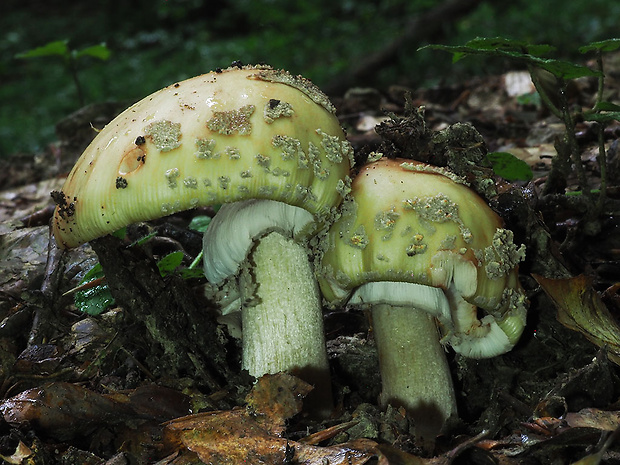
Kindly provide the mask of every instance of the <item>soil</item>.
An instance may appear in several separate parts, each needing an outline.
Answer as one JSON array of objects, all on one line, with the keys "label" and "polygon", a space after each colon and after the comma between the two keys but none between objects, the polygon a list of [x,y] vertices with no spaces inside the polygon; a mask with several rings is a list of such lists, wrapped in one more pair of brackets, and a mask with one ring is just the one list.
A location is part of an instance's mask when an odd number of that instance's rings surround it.
[{"label": "soil", "polygon": [[[318,422],[300,406],[280,399],[284,392],[299,400],[308,393],[299,380],[277,377],[257,383],[239,369],[239,343],[216,319],[217,308],[205,296],[205,278],[183,279],[178,272],[162,277],[156,262],[173,251],[184,252],[180,269],[187,268],[200,251],[200,234],[188,228],[194,215],[213,215],[212,210],[186,212],[146,224],[132,225],[124,239],[105,237],[71,251],[59,251],[50,238],[48,225],[54,205],[49,192],[59,190],[70,167],[95,134],[90,125],[101,127],[125,106],[111,103],[82,110],[58,125],[58,141],[41,154],[20,154],[3,161],[0,198],[0,367],[0,454],[7,463],[65,464],[190,463],[245,463],[516,464],[578,463],[620,463],[620,447],[613,442],[619,428],[620,294],[620,171],[620,123],[610,123],[604,130],[607,176],[604,201],[597,205],[598,193],[584,195],[574,165],[558,185],[549,189],[550,175],[564,136],[564,124],[531,99],[533,89],[523,72],[515,71],[504,75],[480,78],[455,86],[426,89],[352,89],[333,99],[360,165],[372,154],[413,159],[445,167],[468,179],[528,250],[519,276],[530,303],[526,331],[512,351],[492,359],[472,360],[447,351],[457,395],[459,417],[442,436],[429,443],[416,441],[415,425],[403,409],[377,407],[381,384],[371,322],[363,310],[325,311],[325,322],[336,407],[330,419]],[[67,294],[98,261],[102,263],[115,304],[96,316],[78,311],[73,294]],[[576,134],[588,188],[599,189],[601,173],[596,124],[578,120]],[[496,175],[486,157],[487,152],[510,152],[531,167],[533,179],[508,181]],[[570,105],[586,108],[593,102],[597,82],[587,79],[571,83]],[[615,101],[620,88],[611,68],[608,100]],[[256,392],[266,386],[268,401],[256,402]],[[127,245],[147,235],[152,238],[136,248]],[[286,413],[272,413],[273,405],[288,405]]]}]

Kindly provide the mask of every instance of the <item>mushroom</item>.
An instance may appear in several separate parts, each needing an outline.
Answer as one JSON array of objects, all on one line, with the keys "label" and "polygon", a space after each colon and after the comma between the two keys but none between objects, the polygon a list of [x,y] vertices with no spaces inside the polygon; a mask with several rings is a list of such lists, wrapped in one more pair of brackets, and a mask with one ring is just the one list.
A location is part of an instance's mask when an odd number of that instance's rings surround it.
[{"label": "mushroom", "polygon": [[[374,335],[378,351],[382,382],[381,405],[392,404],[405,407],[413,417],[419,437],[430,439],[442,431],[457,414],[453,383],[442,345],[451,345],[457,353],[476,358],[491,357],[508,351],[515,345],[524,328],[527,308],[524,293],[518,279],[517,263],[524,258],[524,246],[514,246],[512,232],[503,228],[501,219],[462,179],[445,169],[413,161],[381,158],[364,166],[353,180],[351,193],[342,206],[342,216],[329,228],[317,270],[320,286],[326,301],[333,307],[345,304],[370,308]],[[479,319],[478,308],[488,313]]]},{"label": "mushroom", "polygon": [[[281,371],[305,373],[325,396],[330,396],[329,375],[323,331],[320,296],[309,258],[308,242],[331,217],[350,186],[349,172],[353,162],[352,151],[328,98],[307,79],[262,65],[223,69],[171,85],[141,100],[114,119],[96,137],[72,169],[61,192],[52,194],[57,204],[53,218],[53,232],[60,247],[72,247],[110,233],[134,222],[150,220],[195,207],[224,204],[209,227],[205,243],[204,268],[208,281],[240,295],[243,306],[243,365],[254,376]],[[238,274],[241,285],[234,283]]]}]

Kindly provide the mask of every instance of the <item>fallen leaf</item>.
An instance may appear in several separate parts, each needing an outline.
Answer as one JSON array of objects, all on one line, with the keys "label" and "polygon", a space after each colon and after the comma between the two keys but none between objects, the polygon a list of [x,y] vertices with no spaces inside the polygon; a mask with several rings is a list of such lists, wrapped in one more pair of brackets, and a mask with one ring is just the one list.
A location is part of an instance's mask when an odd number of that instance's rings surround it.
[{"label": "fallen leaf", "polygon": [[130,420],[154,420],[159,422],[186,414],[189,410],[189,401],[186,396],[176,391],[154,385],[147,385],[126,393],[116,393],[109,395],[103,395],[74,384],[65,382],[55,382],[24,391],[0,403],[0,413],[7,423],[16,426],[26,423],[36,430],[41,431],[57,439],[65,440],[90,434],[97,426],[122,424]]},{"label": "fallen leaf", "polygon": [[260,378],[245,400],[250,411],[257,412],[256,421],[271,434],[279,435],[284,431],[285,421],[301,411],[304,397],[312,390],[312,386],[296,377],[285,373],[278,373],[271,375],[266,375]]},{"label": "fallen leaf", "polygon": [[1,459],[6,463],[19,465],[24,463],[27,458],[33,455],[33,451],[20,440],[14,452],[9,456],[0,455],[0,459]]},{"label": "fallen leaf", "polygon": [[117,403],[87,389],[70,383],[60,382],[48,384],[42,387],[26,390],[15,396],[5,400],[0,405],[0,412],[7,423],[17,426],[27,422],[36,430],[40,430],[60,440],[65,440],[80,435],[87,434],[97,426],[102,424],[111,418],[121,422],[125,417],[124,413]]},{"label": "fallen leaf", "polygon": [[570,278],[560,279],[545,278],[539,275],[532,275],[556,306],[558,321],[569,329],[580,332],[590,341],[599,347],[607,346],[609,359],[620,366],[620,328],[598,294],[592,287],[591,279],[583,275]]},{"label": "fallen leaf", "polygon": [[328,463],[332,465],[360,465],[366,463],[374,454],[366,450],[359,450],[345,444],[337,446],[325,447],[312,446],[271,434],[260,426],[248,409],[241,408],[234,410],[200,413],[166,422],[164,441],[167,445],[179,448],[182,446],[195,453],[203,462],[218,465],[280,463],[292,463],[310,465]]},{"label": "fallen leaf", "polygon": [[576,412],[568,412],[565,417],[567,424],[572,427],[585,427],[594,428],[607,431],[614,431],[620,427],[620,411],[608,411],[592,408],[587,408]]},{"label": "fallen leaf", "polygon": [[280,373],[261,377],[247,398],[248,407],[224,411],[205,412],[176,419],[166,423],[164,431],[164,443],[169,454],[174,452],[170,449],[181,450],[185,448],[198,456],[201,461],[215,465],[282,463],[293,463],[303,465],[321,465],[325,463],[332,465],[362,465],[375,455],[372,451],[376,443],[367,440],[327,447],[321,447],[290,440],[281,436],[285,420],[300,411],[301,407],[300,401],[310,390],[307,384],[290,375]]}]

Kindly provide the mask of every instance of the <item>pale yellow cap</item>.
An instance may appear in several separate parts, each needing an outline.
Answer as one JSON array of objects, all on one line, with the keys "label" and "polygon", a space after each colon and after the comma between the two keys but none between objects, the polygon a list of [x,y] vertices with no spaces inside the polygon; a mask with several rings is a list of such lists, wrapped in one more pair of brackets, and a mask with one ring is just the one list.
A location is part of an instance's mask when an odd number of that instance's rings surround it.
[{"label": "pale yellow cap", "polygon": [[[518,264],[524,257],[524,247],[514,245],[512,232],[503,228],[502,219],[461,179],[444,169],[413,161],[381,159],[363,166],[353,182],[350,197],[343,204],[342,215],[331,227],[323,247],[323,254],[318,269],[320,286],[326,301],[332,305],[341,305],[349,301],[357,304],[370,303],[406,304],[410,302],[418,307],[429,308],[443,326],[446,342],[450,342],[458,351],[479,356],[495,355],[512,347],[519,337],[525,324],[526,302],[518,277]],[[482,342],[486,335],[502,339],[503,347],[490,349],[471,346]],[[489,315],[487,319],[478,320],[475,307],[483,308]],[[386,286],[382,283],[410,283],[411,286]],[[407,295],[407,287],[418,296]]]},{"label": "pale yellow cap", "polygon": [[52,194],[57,204],[53,219],[53,232],[60,247],[72,247],[117,230],[131,223],[153,219],[192,208],[255,198],[277,200],[307,210],[320,222],[328,217],[347,191],[353,154],[327,97],[308,80],[267,66],[254,66],[221,70],[176,83],[150,95],[126,110],[104,128],[84,152],[70,173],[62,190]]}]

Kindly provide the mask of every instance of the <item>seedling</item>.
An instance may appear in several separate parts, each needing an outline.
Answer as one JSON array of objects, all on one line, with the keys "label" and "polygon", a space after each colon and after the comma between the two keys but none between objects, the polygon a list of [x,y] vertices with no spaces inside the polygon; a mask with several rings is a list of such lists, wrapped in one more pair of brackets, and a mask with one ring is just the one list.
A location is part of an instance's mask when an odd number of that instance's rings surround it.
[{"label": "seedling", "polygon": [[90,57],[105,61],[110,57],[111,52],[105,43],[87,47],[80,50],[74,49],[70,49],[68,43],[67,39],[50,42],[41,46],[16,55],[15,58],[28,59],[50,57],[56,57],[62,61],[66,69],[70,74],[75,85],[80,105],[84,107],[85,101],[83,90],[78,75],[78,61],[86,57]]},{"label": "seedling", "polygon": [[[479,55],[497,58],[507,58],[526,64],[542,104],[548,108],[550,112],[561,120],[565,127],[564,139],[556,145],[557,155],[554,159],[545,187],[545,194],[564,192],[567,178],[573,165],[578,180],[579,188],[589,205],[590,219],[598,217],[603,207],[607,182],[606,155],[604,144],[604,126],[615,120],[620,120],[620,106],[603,100],[605,78],[602,56],[603,52],[615,51],[620,48],[620,39],[616,38],[589,44],[579,49],[581,53],[596,53],[597,70],[566,61],[545,57],[556,50],[551,46],[530,44],[524,41],[501,38],[476,38],[461,46],[431,45],[424,47],[453,53],[453,63],[472,55]],[[577,119],[596,122],[599,151],[597,159],[600,169],[600,189],[595,199],[596,192],[589,187],[579,148],[575,134],[575,123]],[[599,80],[596,101],[593,107],[587,110],[576,110],[569,105],[566,92],[569,81],[585,77],[595,77]]]}]

